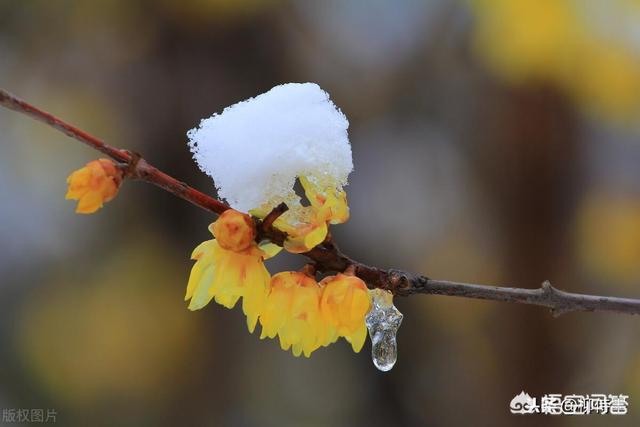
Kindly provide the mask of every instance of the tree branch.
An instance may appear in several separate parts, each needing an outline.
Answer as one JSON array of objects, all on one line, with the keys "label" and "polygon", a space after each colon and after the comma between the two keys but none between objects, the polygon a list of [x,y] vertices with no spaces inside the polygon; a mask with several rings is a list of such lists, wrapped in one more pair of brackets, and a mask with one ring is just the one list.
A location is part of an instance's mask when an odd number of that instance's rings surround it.
[{"label": "tree branch", "polygon": [[195,205],[212,212],[219,214],[230,208],[227,205],[199,191],[153,167],[138,155],[125,150],[112,147],[99,139],[52,115],[18,98],[4,90],[0,88],[0,105],[26,115],[34,119],[45,123],[59,131],[101,152],[116,161],[127,165],[128,178],[141,180],[155,185]]},{"label": "tree branch", "polygon": [[[546,280],[539,289],[528,289],[490,286],[429,279],[428,277],[394,269],[382,269],[366,265],[350,258],[342,253],[329,236],[324,242],[303,255],[310,259],[317,272],[342,272],[349,270],[365,281],[370,288],[381,288],[400,296],[407,296],[417,294],[434,294],[535,305],[550,308],[554,316],[574,311],[598,311],[627,314],[640,314],[640,299],[631,299],[570,293],[556,289]],[[0,105],[16,111],[38,120],[91,147],[110,157],[121,164],[127,178],[144,181],[155,185],[203,209],[219,215],[230,207],[224,203],[195,189],[157,169],[136,153],[113,147],[97,138],[30,104],[1,89],[0,90]],[[258,241],[267,240],[279,245],[283,244],[286,234],[272,226],[273,221],[286,210],[286,205],[279,206],[262,221],[256,220]]]}]

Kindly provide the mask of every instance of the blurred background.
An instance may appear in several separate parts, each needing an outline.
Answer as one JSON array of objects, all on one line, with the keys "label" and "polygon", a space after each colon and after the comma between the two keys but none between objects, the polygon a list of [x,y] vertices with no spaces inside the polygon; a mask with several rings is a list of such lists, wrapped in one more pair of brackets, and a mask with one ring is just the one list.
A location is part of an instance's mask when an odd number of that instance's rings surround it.
[{"label": "blurred background", "polygon": [[[140,151],[154,165],[212,195],[215,186],[192,162],[184,134],[204,117],[283,82],[318,82],[349,118],[355,166],[348,189],[352,220],[332,230],[345,252],[366,263],[415,271],[435,278],[537,288],[545,278],[563,290],[640,298],[640,2],[633,0],[407,0],[385,1],[190,0],[0,1],[0,86],[119,147]],[[577,312],[556,319],[539,307],[431,296],[396,299],[405,319],[399,334],[399,361],[390,373],[379,373],[370,362],[369,344],[356,356],[343,341],[302,360],[247,332],[242,312],[212,304],[198,312],[189,312],[183,300],[193,247],[209,237],[210,215],[150,185],[127,181],[117,198],[93,216],[74,215],[75,202],[64,201],[66,175],[99,155],[48,127],[5,109],[0,113],[0,408],[54,408],[60,425],[336,426],[491,425],[639,425],[640,416],[640,324],[635,317]],[[630,394],[630,413],[624,417],[512,416],[507,406],[522,389],[532,395],[597,393]],[[269,261],[272,271],[301,266],[302,258],[290,256]]]}]

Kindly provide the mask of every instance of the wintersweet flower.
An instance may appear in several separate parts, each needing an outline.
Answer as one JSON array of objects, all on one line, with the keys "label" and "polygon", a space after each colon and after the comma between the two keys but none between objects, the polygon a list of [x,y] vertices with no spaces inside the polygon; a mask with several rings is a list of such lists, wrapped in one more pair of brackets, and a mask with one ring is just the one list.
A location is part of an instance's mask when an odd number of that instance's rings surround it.
[{"label": "wintersweet flower", "polygon": [[203,242],[192,252],[192,257],[196,262],[192,269],[187,288],[185,300],[190,300],[189,310],[199,310],[213,300],[227,308],[233,308],[240,298],[243,298],[242,309],[247,318],[248,331],[253,332],[259,316],[264,307],[270,284],[270,275],[262,262],[268,255],[255,244],[256,229],[250,216],[234,210],[226,210],[209,228],[215,239]]},{"label": "wintersweet flower", "polygon": [[[339,224],[348,221],[349,209],[344,188],[353,167],[352,154],[347,132],[348,122],[345,116],[318,85],[311,83],[290,83],[274,87],[267,92],[233,105],[201,121],[200,125],[188,132],[189,145],[200,168],[214,179],[219,194],[235,211],[225,212],[210,228],[215,238],[198,246],[192,255],[195,260],[187,291],[191,309],[201,308],[212,299],[227,307],[232,307],[243,297],[243,307],[251,332],[259,318],[262,329],[261,338],[278,336],[282,348],[307,357],[320,346],[327,345],[343,335],[358,351],[362,346],[360,326],[364,326],[362,310],[369,301],[362,302],[359,286],[346,279],[347,286],[331,285],[325,317],[320,312],[322,288],[315,278],[305,272],[282,272],[270,278],[262,262],[283,248],[272,243],[255,244],[256,233],[250,217],[237,211],[247,212],[263,220],[278,204],[285,203],[289,209],[273,221],[273,226],[288,235],[282,246],[289,252],[298,253],[309,251],[327,239],[329,224]],[[297,179],[301,183],[308,203],[303,203],[294,189]],[[349,315],[331,314],[336,310],[347,311]]]},{"label": "wintersweet flower", "polygon": [[113,199],[117,193],[123,177],[122,172],[111,159],[99,159],[87,163],[86,166],[71,173],[67,179],[68,187],[68,191],[65,197],[67,199],[79,200],[76,209],[76,213],[86,214],[90,214],[95,212],[102,207],[104,203]]},{"label": "wintersweet flower", "polygon": [[340,224],[346,222],[349,218],[349,210],[345,191],[340,189],[335,185],[323,188],[307,179],[305,176],[299,178],[304,189],[306,197],[315,211],[319,220],[328,222],[332,224]]},{"label": "wintersweet flower", "polygon": [[298,356],[303,353],[307,357],[320,346],[320,333],[323,329],[321,316],[319,311],[321,290],[319,285],[315,279],[303,272],[282,272],[275,275],[271,281],[271,290],[260,318],[262,328],[261,339],[268,337],[273,338],[278,334],[281,347],[285,351],[291,348],[294,355]]},{"label": "wintersweet flower", "polygon": [[[299,177],[300,182],[305,192],[306,199],[310,202],[310,206],[302,206],[299,201],[294,201],[289,211],[274,221],[274,226],[287,233],[287,238],[284,243],[284,248],[288,251],[294,253],[306,252],[324,241],[328,232],[328,224],[338,224],[346,222],[350,216],[345,192],[336,185],[322,186],[304,177]],[[270,205],[259,209],[252,210],[251,213],[257,217],[264,218],[270,210]]]},{"label": "wintersweet flower", "polygon": [[338,274],[334,276],[329,276],[321,281],[322,291],[320,306],[321,315],[325,326],[322,339],[324,346],[334,342],[339,337],[344,337],[351,345],[355,352],[359,352],[363,347],[367,333],[365,322],[365,317],[371,308],[371,298],[366,284],[358,277],[345,274]]}]

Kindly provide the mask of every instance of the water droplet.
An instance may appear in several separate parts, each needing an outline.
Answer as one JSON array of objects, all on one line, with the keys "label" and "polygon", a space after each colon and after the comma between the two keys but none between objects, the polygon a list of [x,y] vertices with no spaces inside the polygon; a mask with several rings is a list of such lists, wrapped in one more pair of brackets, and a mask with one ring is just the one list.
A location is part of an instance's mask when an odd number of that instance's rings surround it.
[{"label": "water droplet", "polygon": [[369,290],[372,297],[372,307],[365,319],[372,345],[372,357],[374,365],[381,371],[388,371],[392,369],[397,359],[397,351],[396,334],[399,328],[403,318],[402,314],[393,304],[393,294],[387,291],[379,289]]}]

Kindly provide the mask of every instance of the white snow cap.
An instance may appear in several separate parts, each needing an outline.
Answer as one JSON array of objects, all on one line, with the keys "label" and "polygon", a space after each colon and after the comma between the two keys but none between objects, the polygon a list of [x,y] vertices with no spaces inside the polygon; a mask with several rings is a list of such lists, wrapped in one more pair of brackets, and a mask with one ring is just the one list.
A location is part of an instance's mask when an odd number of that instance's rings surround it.
[{"label": "white snow cap", "polygon": [[223,112],[202,120],[199,127],[188,131],[189,145],[199,168],[212,177],[220,195],[235,209],[246,212],[267,202],[275,204],[296,198],[293,188],[297,177],[304,176],[320,184],[326,183],[341,187],[347,184],[347,177],[353,169],[352,153],[347,133],[348,121],[345,116],[331,101],[328,94],[315,83],[290,83],[277,86],[265,93],[225,108]]}]

